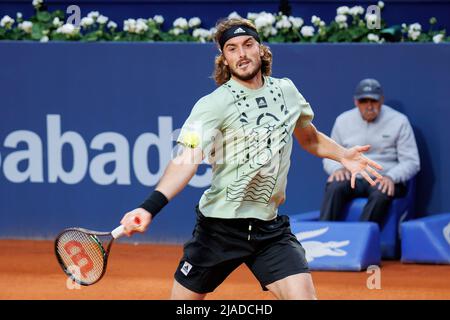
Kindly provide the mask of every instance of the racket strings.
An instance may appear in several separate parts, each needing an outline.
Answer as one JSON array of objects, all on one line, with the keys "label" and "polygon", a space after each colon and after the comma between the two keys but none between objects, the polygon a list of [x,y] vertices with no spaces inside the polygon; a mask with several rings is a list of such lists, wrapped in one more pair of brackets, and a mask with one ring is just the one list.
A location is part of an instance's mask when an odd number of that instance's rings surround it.
[{"label": "racket strings", "polygon": [[68,230],[59,237],[57,244],[57,252],[59,255],[67,273],[71,275],[73,279],[79,282],[90,284],[96,282],[103,275],[105,260],[105,252],[99,239],[97,236],[88,234],[77,230]]}]

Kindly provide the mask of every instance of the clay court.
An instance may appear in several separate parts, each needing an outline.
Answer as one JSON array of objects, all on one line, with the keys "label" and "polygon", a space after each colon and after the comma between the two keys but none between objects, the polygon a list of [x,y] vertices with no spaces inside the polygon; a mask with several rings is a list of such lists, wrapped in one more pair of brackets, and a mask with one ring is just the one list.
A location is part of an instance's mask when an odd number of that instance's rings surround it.
[{"label": "clay court", "polygon": [[[127,244],[114,244],[110,256],[107,273],[101,281],[93,286],[70,290],[66,286],[67,280],[55,258],[52,241],[0,240],[0,299],[168,299],[172,284],[173,274],[182,253],[182,247],[173,245]],[[401,264],[400,262],[384,261],[381,270],[381,289],[368,289],[366,283],[371,274],[364,272],[313,272],[313,277],[319,299],[345,300],[354,299],[450,299],[450,267],[442,265]],[[257,281],[245,266],[241,266],[213,293],[206,298],[211,299],[265,300],[274,299],[270,293],[262,291]]]}]

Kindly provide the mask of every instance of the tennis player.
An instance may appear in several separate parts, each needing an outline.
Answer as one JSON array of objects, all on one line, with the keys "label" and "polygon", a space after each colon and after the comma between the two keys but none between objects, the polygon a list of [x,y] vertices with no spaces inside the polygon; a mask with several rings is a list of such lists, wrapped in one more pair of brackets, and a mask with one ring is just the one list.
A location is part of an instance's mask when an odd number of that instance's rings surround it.
[{"label": "tennis player", "polygon": [[277,299],[315,299],[316,295],[303,248],[291,231],[288,216],[278,215],[278,206],[284,202],[293,136],[305,150],[319,157],[332,159],[339,162],[352,173],[351,185],[354,186],[356,174],[360,174],[371,184],[382,177],[375,169],[381,170],[381,166],[362,155],[370,146],[358,146],[348,149],[342,147],[325,135],[317,131],[312,123],[313,113],[312,108],[288,78],[279,79],[271,77],[272,55],[268,47],[262,44],[255,27],[250,21],[243,19],[227,19],[218,22],[215,39],[221,53],[216,57],[214,75],[218,88],[210,94],[201,98],[195,105],[181,131],[178,141],[183,147],[181,153],[169,163],[159,183],[147,200],[138,208],[127,213],[121,222],[127,230],[133,230],[135,215],[143,222],[137,230],[127,232],[129,236],[133,231],[144,232],[158,212],[186,186],[205,157],[212,163],[213,173],[211,187],[204,192],[196,208],[197,220],[193,236],[184,246],[184,253],[175,274],[175,279],[171,295],[171,299],[204,299],[207,293],[214,291],[238,265],[245,263],[259,281],[263,289],[272,292]]}]

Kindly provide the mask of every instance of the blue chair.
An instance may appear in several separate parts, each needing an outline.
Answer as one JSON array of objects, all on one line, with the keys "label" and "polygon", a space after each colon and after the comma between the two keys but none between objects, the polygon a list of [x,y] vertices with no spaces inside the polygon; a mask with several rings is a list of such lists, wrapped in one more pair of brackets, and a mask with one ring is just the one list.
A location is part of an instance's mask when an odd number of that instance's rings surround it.
[{"label": "blue chair", "polygon": [[[407,194],[402,198],[397,198],[393,200],[380,233],[381,254],[383,259],[398,259],[400,256],[400,226],[401,222],[413,219],[415,212],[414,207],[416,188],[416,178],[414,177],[407,182]],[[342,214],[341,219],[343,221],[359,221],[364,206],[367,202],[367,198],[356,198],[350,202]],[[316,210],[295,215],[290,218],[294,221],[315,221],[319,220],[320,214],[320,210]]]},{"label": "blue chair", "polygon": [[441,264],[450,264],[450,213],[441,213],[405,222],[401,224],[401,232],[402,236],[401,249],[401,259],[402,263],[418,263]]},{"label": "blue chair", "polygon": [[[394,199],[381,229],[380,235],[381,245],[381,251],[383,259],[398,259],[400,256],[400,224],[404,221],[411,220],[415,215],[414,205],[416,186],[416,179],[414,177],[407,182],[407,193],[404,197]],[[358,221],[362,212],[364,206],[367,202],[367,198],[357,198],[350,202],[342,216],[342,221]]]}]

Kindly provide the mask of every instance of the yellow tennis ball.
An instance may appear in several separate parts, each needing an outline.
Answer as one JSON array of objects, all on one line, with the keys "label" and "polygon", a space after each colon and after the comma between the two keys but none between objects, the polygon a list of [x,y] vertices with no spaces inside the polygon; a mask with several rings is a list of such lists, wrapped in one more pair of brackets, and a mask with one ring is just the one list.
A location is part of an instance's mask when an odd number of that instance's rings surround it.
[{"label": "yellow tennis ball", "polygon": [[196,132],[186,132],[183,137],[183,143],[187,146],[192,147],[190,148],[195,148],[199,145],[200,141],[200,137],[198,133]]}]

